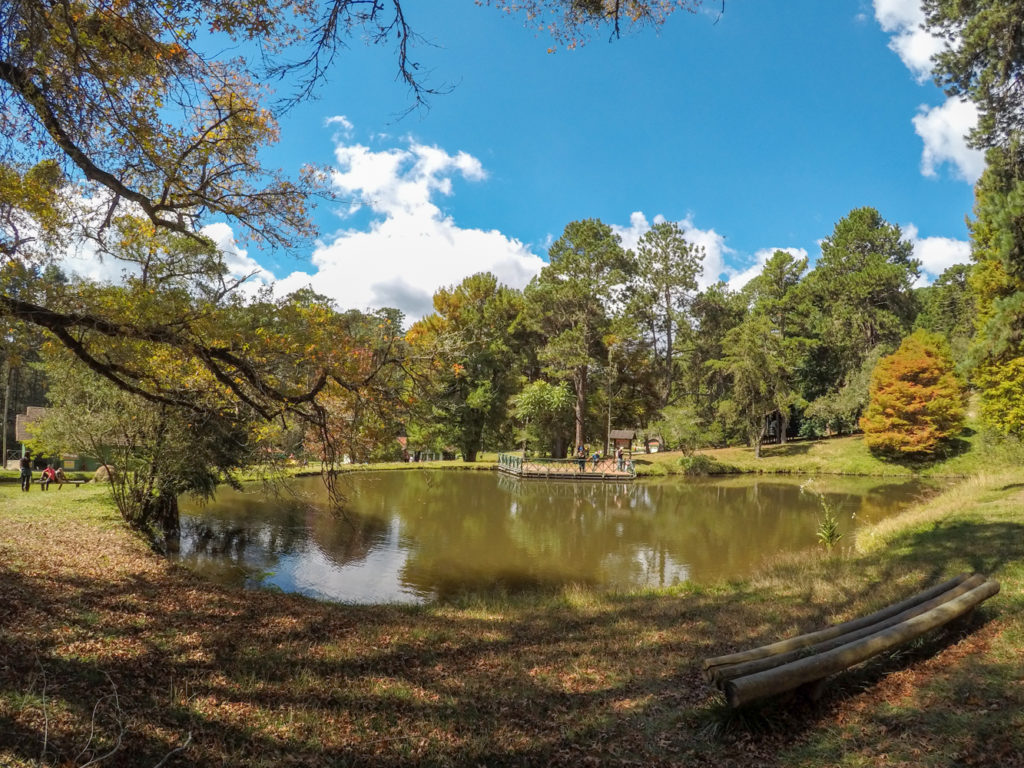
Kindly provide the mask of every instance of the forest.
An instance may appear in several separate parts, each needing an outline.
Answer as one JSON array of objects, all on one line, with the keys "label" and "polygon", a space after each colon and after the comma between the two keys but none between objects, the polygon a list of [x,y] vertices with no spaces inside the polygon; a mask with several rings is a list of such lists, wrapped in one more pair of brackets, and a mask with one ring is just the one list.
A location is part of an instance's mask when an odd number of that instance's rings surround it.
[{"label": "forest", "polygon": [[[397,458],[405,446],[475,458],[481,450],[517,448],[557,456],[582,443],[602,449],[612,428],[636,429],[683,449],[841,434],[863,429],[876,433],[879,452],[932,455],[954,450],[967,390],[976,393],[983,422],[996,434],[1019,437],[1024,423],[1024,226],[1024,152],[1020,144],[1020,51],[989,44],[1020,21],[1019,5],[1000,2],[981,12],[937,0],[925,4],[930,29],[963,42],[935,58],[936,79],[950,92],[973,100],[982,116],[970,142],[988,153],[970,225],[973,263],[954,266],[924,288],[910,241],[867,201],[834,224],[812,264],[779,250],[760,274],[736,292],[723,281],[699,288],[703,254],[671,221],[657,224],[629,252],[610,227],[594,218],[570,222],[548,251],[547,264],[522,292],[480,273],[437,292],[430,316],[404,319],[398,311],[341,308],[309,288],[283,297],[231,277],[224,255],[200,229],[209,217],[227,218],[240,233],[271,247],[292,248],[313,234],[307,205],[325,190],[323,173],[311,168],[293,180],[263,166],[258,150],[278,141],[277,106],[266,104],[260,81],[271,71],[295,89],[290,99],[307,99],[323,81],[330,59],[356,27],[376,43],[398,38],[398,69],[418,101],[429,96],[402,41],[411,35],[398,3],[393,8],[339,1],[322,5],[189,3],[172,12],[147,2],[113,13],[103,5],[12,4],[0,38],[0,84],[6,129],[0,142],[0,295],[5,421],[28,404],[53,406],[35,438],[38,452],[117,455],[121,467],[136,466],[138,486],[124,496],[124,515],[144,530],[177,520],[176,498],[186,490],[204,495],[269,457],[299,455],[325,463],[329,483],[337,464]],[[658,25],[677,4],[640,2],[577,10],[555,3],[523,3],[512,9],[546,15],[558,39],[572,41],[593,28],[620,31],[620,21]],[[124,269],[119,283],[92,282],[62,273],[60,255],[84,243]],[[255,61],[215,59],[198,45],[201,30],[239,40],[266,40],[270,71]],[[910,419],[921,429],[898,439]]]}]

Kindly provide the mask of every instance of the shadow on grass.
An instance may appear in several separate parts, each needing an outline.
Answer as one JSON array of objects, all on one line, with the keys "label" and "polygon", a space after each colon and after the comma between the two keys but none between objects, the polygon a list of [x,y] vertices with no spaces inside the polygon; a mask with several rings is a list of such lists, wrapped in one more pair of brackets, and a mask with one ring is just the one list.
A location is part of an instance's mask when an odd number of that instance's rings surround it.
[{"label": "shadow on grass", "polygon": [[[291,596],[217,588],[176,568],[115,582],[48,572],[36,578],[0,566],[0,754],[34,765],[43,747],[44,708],[37,699],[45,678],[49,723],[47,758],[51,764],[71,763],[88,740],[95,705],[116,686],[127,729],[122,746],[104,766],[154,765],[192,733],[192,746],[167,760],[168,766],[373,765],[520,765],[647,764],[780,765],[779,753],[796,739],[816,740],[820,724],[847,698],[947,646],[940,637],[842,677],[823,703],[769,702],[759,712],[785,727],[759,727],[756,719],[709,739],[720,696],[699,675],[700,659],[780,639],[780,625],[802,632],[820,628],[834,611],[847,608],[867,613],[880,598],[900,599],[884,590],[888,579],[920,589],[963,569],[998,574],[1006,563],[1024,558],[1024,525],[958,522],[911,533],[895,542],[887,556],[837,562],[851,588],[839,604],[823,602],[812,587],[773,597],[740,587],[722,593],[593,598],[580,604],[549,602],[546,607],[415,608],[339,606]],[[120,729],[109,711],[98,722],[90,757],[112,747]]]},{"label": "shadow on grass", "polygon": [[972,449],[972,443],[967,439],[977,433],[973,430],[966,427],[959,436],[947,440],[935,454],[896,454],[875,449],[868,449],[872,456],[881,461],[900,466],[915,472],[920,472],[928,470],[951,459],[964,455]]},{"label": "shadow on grass", "polygon": [[764,457],[780,458],[784,457],[803,456],[808,454],[815,445],[810,442],[791,442],[781,445],[776,445],[762,446],[761,452]]}]

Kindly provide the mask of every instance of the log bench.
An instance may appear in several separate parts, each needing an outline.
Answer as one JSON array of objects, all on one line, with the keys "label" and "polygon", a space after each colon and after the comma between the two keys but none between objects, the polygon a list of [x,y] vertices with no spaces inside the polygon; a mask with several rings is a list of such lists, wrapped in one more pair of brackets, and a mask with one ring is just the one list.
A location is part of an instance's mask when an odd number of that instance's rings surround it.
[{"label": "log bench", "polygon": [[932,630],[969,615],[975,607],[999,591],[999,583],[978,575],[961,575],[873,613],[821,630],[738,653],[705,659],[703,666],[705,677],[723,691],[730,707],[741,707],[758,700],[803,687],[815,698],[819,697],[826,678],[880,654],[897,648]]}]

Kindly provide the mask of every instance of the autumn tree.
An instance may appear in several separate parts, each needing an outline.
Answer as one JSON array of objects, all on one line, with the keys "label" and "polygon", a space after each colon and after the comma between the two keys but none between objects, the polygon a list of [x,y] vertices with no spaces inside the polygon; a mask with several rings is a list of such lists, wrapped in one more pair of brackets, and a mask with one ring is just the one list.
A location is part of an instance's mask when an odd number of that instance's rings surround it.
[{"label": "autumn tree", "polygon": [[591,369],[607,358],[603,341],[609,328],[612,306],[616,299],[616,288],[625,283],[629,264],[618,237],[609,226],[595,218],[568,223],[562,235],[549,249],[549,262],[525,289],[526,320],[548,340],[537,353],[547,373],[556,379],[571,383],[575,396],[575,442],[581,445],[585,441],[586,418]]},{"label": "autumn tree", "polygon": [[905,339],[895,353],[882,359],[872,374],[870,389],[870,402],[860,422],[868,447],[882,454],[911,456],[934,455],[962,431],[965,417],[965,393],[942,337],[923,331],[918,331]]},{"label": "autumn tree", "polygon": [[465,461],[473,462],[486,441],[495,441],[506,421],[509,397],[516,391],[518,383],[517,362],[520,352],[518,325],[523,301],[521,292],[499,284],[497,278],[489,273],[479,273],[465,278],[459,285],[438,290],[433,297],[435,312],[414,324],[406,336],[411,347],[410,354],[416,359],[421,401],[430,412],[424,415],[437,425],[445,437],[460,448]]}]

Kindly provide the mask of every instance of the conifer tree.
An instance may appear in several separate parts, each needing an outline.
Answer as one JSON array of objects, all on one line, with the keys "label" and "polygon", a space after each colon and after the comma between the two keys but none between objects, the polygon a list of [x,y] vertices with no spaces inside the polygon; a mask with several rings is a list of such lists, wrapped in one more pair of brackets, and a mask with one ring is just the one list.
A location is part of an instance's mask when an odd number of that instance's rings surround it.
[{"label": "conifer tree", "polygon": [[905,339],[896,352],[882,359],[873,371],[870,389],[870,402],[860,422],[869,448],[876,452],[893,455],[917,456],[935,454],[960,432],[964,424],[965,394],[944,341],[939,335],[920,330]]}]

